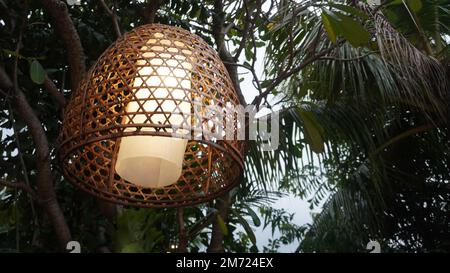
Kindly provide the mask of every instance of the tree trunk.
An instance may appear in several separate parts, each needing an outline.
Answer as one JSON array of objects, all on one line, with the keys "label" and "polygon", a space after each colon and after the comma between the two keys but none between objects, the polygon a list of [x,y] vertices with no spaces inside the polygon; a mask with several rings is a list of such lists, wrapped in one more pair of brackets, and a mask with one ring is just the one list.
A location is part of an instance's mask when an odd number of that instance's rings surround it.
[{"label": "tree trunk", "polygon": [[26,99],[24,94],[21,89],[14,85],[2,67],[0,67],[0,88],[7,90],[12,90],[14,95],[11,97],[13,105],[16,110],[20,115],[28,126],[28,130],[34,142],[36,150],[35,158],[37,175],[37,195],[40,205],[48,215],[54,230],[60,250],[65,250],[67,242],[71,240],[70,231],[57,201],[52,179],[50,157],[50,150],[47,138],[41,122],[36,115]]},{"label": "tree trunk", "polygon": [[186,231],[184,223],[184,209],[182,208],[178,208],[177,213],[177,217],[179,228],[179,240],[177,250],[177,252],[182,253],[183,253],[187,252],[187,248],[188,240]]},{"label": "tree trunk", "polygon": [[37,188],[37,193],[40,204],[48,215],[52,225],[61,250],[65,250],[67,242],[71,240],[70,232],[61,209],[57,201],[52,179],[50,159],[50,152],[48,142],[43,128],[40,121],[37,117],[28,103],[22,91],[18,89],[14,97],[14,104],[15,108],[22,117],[27,125],[33,140],[35,144],[36,150]]},{"label": "tree trunk", "polygon": [[[224,252],[223,242],[224,234],[218,222],[217,217],[215,217],[212,223],[212,230],[210,243],[207,250],[208,253],[219,253]],[[231,203],[227,193],[225,196],[218,198],[216,209],[217,208],[219,212],[218,214],[226,224],[229,208]]]}]

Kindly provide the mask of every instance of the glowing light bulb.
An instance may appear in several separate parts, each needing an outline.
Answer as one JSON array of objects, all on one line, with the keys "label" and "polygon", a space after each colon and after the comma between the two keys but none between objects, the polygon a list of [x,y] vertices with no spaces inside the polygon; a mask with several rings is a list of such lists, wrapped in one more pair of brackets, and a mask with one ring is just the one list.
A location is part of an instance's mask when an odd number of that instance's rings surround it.
[{"label": "glowing light bulb", "polygon": [[[142,47],[142,58],[135,63],[138,69],[133,85],[133,89],[136,100],[128,103],[126,107],[126,112],[131,113],[125,122],[131,122],[137,124],[150,123],[145,112],[153,112],[151,123],[156,124],[167,124],[167,118],[171,124],[180,126],[183,122],[183,113],[190,114],[191,106],[189,102],[185,101],[191,87],[190,75],[191,65],[187,60],[186,54],[192,53],[185,49],[181,55],[179,47],[185,44],[175,42],[176,47],[164,47],[157,45],[151,45],[157,42],[153,39],[148,41],[147,46]],[[137,185],[150,188],[159,188],[176,183],[182,172],[182,165],[188,140],[179,138],[154,136],[128,136],[121,139],[115,167],[116,173],[126,180]],[[161,39],[160,44],[171,45],[170,41]],[[155,128],[142,128],[142,131],[155,131]],[[135,128],[128,128],[124,131],[131,131]],[[168,118],[167,113],[172,113]]]}]

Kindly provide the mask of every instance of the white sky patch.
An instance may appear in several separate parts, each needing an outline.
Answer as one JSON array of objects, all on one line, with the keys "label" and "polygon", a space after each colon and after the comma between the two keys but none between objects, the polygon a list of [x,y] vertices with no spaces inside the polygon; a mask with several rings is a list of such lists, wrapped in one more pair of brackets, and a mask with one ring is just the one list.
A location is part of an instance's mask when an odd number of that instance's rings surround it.
[{"label": "white sky patch", "polygon": [[[277,209],[284,209],[289,213],[295,213],[293,223],[299,226],[312,223],[312,214],[320,212],[327,197],[324,197],[320,205],[312,210],[310,208],[310,204],[306,201],[310,198],[308,196],[303,199],[291,195],[278,199],[272,206]],[[238,67],[239,78],[243,78],[243,81],[239,85],[247,103],[251,103],[255,97],[259,94],[259,92],[252,82],[253,80],[253,74],[247,69],[242,67]],[[270,239],[279,237],[281,235],[277,230],[272,237],[272,231],[270,226],[263,230],[263,224],[259,227],[255,227],[254,230],[256,236],[258,249],[262,251],[263,247],[267,245]],[[264,63],[265,47],[257,48],[256,54],[257,60],[256,60],[254,69],[256,74],[260,80],[264,78]],[[294,252],[298,246],[298,242],[295,242],[289,245],[281,245],[279,251],[282,252]],[[279,100],[271,94],[268,98],[268,103],[272,106]],[[256,117],[260,117],[270,113],[269,109],[265,108],[258,112]],[[281,104],[279,104],[274,106],[272,110],[276,111],[281,108]],[[244,56],[242,54],[240,58],[240,63],[244,63],[246,61]],[[319,160],[313,157],[314,164],[319,164]],[[243,228],[239,226],[237,230],[245,232]]]}]

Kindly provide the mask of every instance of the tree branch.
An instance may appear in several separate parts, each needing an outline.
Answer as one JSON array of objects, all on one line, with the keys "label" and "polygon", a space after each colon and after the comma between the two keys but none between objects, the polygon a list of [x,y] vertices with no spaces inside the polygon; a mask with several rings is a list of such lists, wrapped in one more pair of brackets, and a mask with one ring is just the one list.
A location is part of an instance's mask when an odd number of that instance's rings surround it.
[{"label": "tree branch", "polygon": [[190,230],[187,233],[187,239],[190,240],[196,236],[197,236],[198,233],[211,224],[217,214],[217,212],[212,212],[202,221],[200,221],[192,226]]},{"label": "tree branch", "polygon": [[[234,58],[227,49],[224,38],[226,33],[225,32],[224,24],[225,19],[224,12],[224,6],[222,0],[214,0],[214,13],[213,18],[212,33],[216,43],[221,60],[223,61],[236,91],[240,104],[244,106],[247,105],[244,97],[240,88],[236,62]],[[212,229],[210,243],[206,252],[224,252],[223,243],[224,235],[217,220],[217,215],[215,212],[212,221]],[[216,207],[218,211],[218,215],[220,215],[223,221],[227,221],[228,212],[231,202],[228,192],[224,195],[216,199],[217,201]]]},{"label": "tree branch", "polygon": [[[217,253],[224,252],[223,241],[224,235],[220,226],[217,219],[217,215],[213,219],[212,225],[212,229],[210,243],[207,250],[208,253]],[[224,196],[217,199],[217,205],[216,207],[218,211],[218,216],[219,214],[225,223],[228,218],[228,213],[231,202],[228,194],[225,194]]]},{"label": "tree branch", "polygon": [[427,131],[433,129],[438,128],[433,124],[427,123],[407,130],[393,137],[373,151],[371,154],[372,156],[378,154],[391,145],[408,137],[415,134]]},{"label": "tree branch", "polygon": [[52,225],[61,250],[65,250],[66,243],[71,240],[70,231],[57,201],[52,179],[50,157],[50,150],[47,138],[41,122],[36,115],[26,99],[25,94],[18,86],[13,84],[3,67],[0,66],[0,79],[6,80],[0,82],[0,88],[7,90],[12,90],[14,93],[12,100],[13,105],[28,126],[28,130],[34,142],[36,150],[35,158],[37,174],[36,183],[37,181],[37,194],[40,204],[48,215]]},{"label": "tree branch", "polygon": [[64,108],[67,102],[64,96],[58,89],[54,83],[48,76],[49,75],[45,75],[44,84],[44,85],[46,89],[49,93],[55,100],[59,105],[62,108]]},{"label": "tree branch", "polygon": [[184,223],[184,209],[182,208],[178,208],[177,213],[177,218],[179,229],[179,240],[177,250],[177,252],[182,253],[188,252],[187,251],[187,247],[188,239]]},{"label": "tree branch", "polygon": [[214,0],[214,8],[215,16],[213,16],[213,22],[212,31],[218,50],[219,55],[224,63],[230,77],[232,81],[239,100],[241,105],[246,105],[245,99],[240,88],[239,83],[239,79],[236,66],[229,63],[236,63],[234,58],[227,49],[225,43],[224,37],[225,35],[224,28],[224,24],[223,5],[222,0]]},{"label": "tree branch", "polygon": [[149,2],[147,7],[144,11],[144,19],[147,24],[151,24],[154,23],[157,12],[162,4],[163,4],[165,0],[148,0],[151,2]]},{"label": "tree branch", "polygon": [[6,186],[7,187],[20,189],[24,191],[30,195],[33,199],[36,198],[36,193],[30,186],[25,183],[17,181],[18,182],[13,182],[7,181],[3,179],[0,179],[0,185]]},{"label": "tree branch", "polygon": [[260,83],[260,82],[256,73],[254,67],[243,64],[235,63],[226,62],[224,61],[225,64],[227,64],[235,66],[242,67],[248,70],[252,73],[253,78],[253,82],[254,86],[258,91],[261,95],[262,91],[262,89]]},{"label": "tree branch", "polygon": [[[51,18],[57,33],[62,39],[67,51],[67,56],[70,67],[71,90],[75,91],[83,78],[86,71],[85,61],[85,57],[81,41],[68,11],[66,4],[59,0],[41,0],[42,5]],[[51,189],[42,190],[43,200],[47,200],[45,203],[50,218],[53,222],[54,227],[57,232],[61,246],[65,250],[65,244],[70,238],[70,232],[66,223],[63,215],[55,198],[52,197],[55,195],[53,185]],[[100,211],[111,221],[115,219],[116,206],[112,204],[104,202],[99,202]],[[45,162],[44,172],[46,177],[51,178],[50,163]],[[121,34],[118,28],[118,22],[113,21],[116,34]],[[19,97],[19,101],[26,106],[22,108],[27,109],[25,99]],[[48,149],[48,142],[43,149]],[[35,146],[39,146],[37,142]]]},{"label": "tree branch", "polygon": [[265,91],[259,95],[252,101],[252,105],[259,105],[261,101],[271,93],[275,87],[285,80],[287,78],[299,72],[307,66],[334,50],[337,46],[338,46],[343,42],[339,42],[335,45],[331,46],[331,47],[321,51],[318,53],[309,58],[299,65],[291,70],[287,72],[284,72],[276,78],[272,80],[270,80],[271,84],[267,87]]},{"label": "tree branch", "polygon": [[72,92],[76,90],[84,75],[86,70],[85,61],[85,57],[82,45],[78,34],[68,11],[66,4],[59,0],[41,0],[41,3],[45,10],[50,16],[53,22],[53,25],[56,31],[61,38],[67,50],[67,56],[71,71],[71,86]]},{"label": "tree branch", "polygon": [[118,19],[116,14],[114,10],[109,8],[104,1],[105,0],[99,0],[99,1],[103,8],[106,12],[111,18],[115,32],[118,38],[122,36],[120,28],[118,23]]},{"label": "tree branch", "polygon": [[[242,39],[238,49],[237,49],[236,53],[234,57],[235,62],[237,62],[242,51],[245,48],[247,39],[249,34],[250,24],[253,24],[253,22],[251,22],[251,19],[247,8],[246,9],[245,18],[244,22],[244,26],[242,32]],[[244,6],[247,7],[246,5],[246,2],[244,0]],[[253,35],[253,33],[250,33],[250,35]]]},{"label": "tree branch", "polygon": [[[10,99],[7,103],[8,105],[9,117],[11,122],[17,149],[18,151],[18,155],[22,169],[22,174],[25,181],[25,185],[30,189],[33,194],[30,194],[30,206],[34,221],[35,226],[39,228],[39,221],[36,212],[33,200],[34,198],[34,191],[31,190],[29,177],[26,164],[24,160],[19,135],[19,133],[14,123],[15,119]],[[16,57],[16,62],[19,62],[18,61]]]},{"label": "tree branch", "polygon": [[359,60],[376,53],[380,53],[378,52],[367,52],[369,53],[352,58],[337,58],[330,56],[324,56],[319,58],[319,60],[325,60],[340,61],[344,62],[349,61],[354,61]]},{"label": "tree branch", "polygon": [[[29,9],[28,4],[25,0],[24,2],[18,2],[21,7],[21,19],[18,37],[15,52],[15,57],[13,67],[13,78],[12,85],[14,90],[18,85],[18,65],[19,61],[20,49],[22,46],[22,42],[23,34],[26,28],[27,24],[27,13]],[[17,149],[18,149],[18,155],[22,168],[22,174],[25,181],[25,185],[31,190],[30,183],[27,168],[23,156],[19,137],[19,133],[14,123],[15,119],[11,103],[11,96],[8,101],[7,100],[9,116],[12,128]],[[30,195],[30,205],[32,213],[36,227],[38,226],[38,219],[34,205],[33,201],[33,197],[34,196]],[[6,75],[2,77],[8,77]]]}]

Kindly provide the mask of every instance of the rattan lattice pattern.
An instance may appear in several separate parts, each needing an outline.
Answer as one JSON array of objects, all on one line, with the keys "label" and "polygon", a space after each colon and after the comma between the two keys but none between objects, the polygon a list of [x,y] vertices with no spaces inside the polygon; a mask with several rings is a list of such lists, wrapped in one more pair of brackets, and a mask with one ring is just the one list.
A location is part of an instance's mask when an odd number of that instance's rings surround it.
[{"label": "rattan lattice pattern", "polygon": [[[218,140],[206,137],[196,140],[189,140],[184,158],[182,175],[176,184],[161,188],[144,188],[125,181],[115,171],[114,167],[121,138],[134,135],[170,136],[174,133],[179,133],[176,128],[189,128],[193,118],[186,118],[181,111],[187,102],[191,105],[195,99],[205,105],[215,105],[223,108],[226,104],[238,105],[238,100],[229,76],[222,62],[213,49],[200,38],[180,28],[157,24],[152,24],[139,27],[126,34],[105,51],[88,73],[86,78],[73,94],[64,114],[64,120],[60,138],[59,155],[65,177],[70,181],[88,193],[108,201],[125,205],[144,207],[174,207],[191,205],[207,201],[222,194],[233,187],[241,177],[243,165],[243,142],[236,140]],[[197,122],[211,130],[215,125],[210,120],[203,118]],[[131,111],[127,105],[135,105]],[[170,77],[170,84],[164,77]],[[186,71],[181,73],[176,69]]]}]

